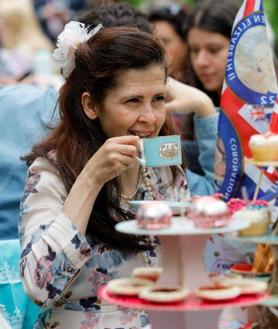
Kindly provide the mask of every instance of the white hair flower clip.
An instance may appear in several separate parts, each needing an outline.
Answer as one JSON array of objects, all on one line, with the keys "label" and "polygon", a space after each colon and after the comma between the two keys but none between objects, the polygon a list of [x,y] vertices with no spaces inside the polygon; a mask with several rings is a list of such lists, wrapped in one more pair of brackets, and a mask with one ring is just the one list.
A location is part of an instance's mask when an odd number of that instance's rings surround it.
[{"label": "white hair flower clip", "polygon": [[54,51],[53,55],[60,65],[62,69],[63,75],[66,79],[73,70],[75,66],[75,53],[77,49],[80,44],[87,41],[100,30],[104,26],[101,24],[97,25],[95,28],[90,31],[86,28],[84,23],[82,23],[75,21],[71,21],[65,25],[64,29],[59,35],[57,41],[57,47]]}]

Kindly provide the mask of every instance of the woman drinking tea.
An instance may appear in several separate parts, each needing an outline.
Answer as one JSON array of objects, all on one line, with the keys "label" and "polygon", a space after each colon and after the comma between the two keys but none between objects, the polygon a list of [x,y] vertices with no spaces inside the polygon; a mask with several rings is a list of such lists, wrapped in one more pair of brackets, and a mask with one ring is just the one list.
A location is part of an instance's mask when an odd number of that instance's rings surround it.
[{"label": "woman drinking tea", "polygon": [[66,79],[60,92],[59,103],[61,121],[48,137],[38,144],[26,158],[29,165],[28,177],[21,205],[20,236],[22,249],[21,262],[21,273],[26,291],[43,308],[34,328],[56,328],[63,329],[92,328],[127,329],[144,328],[149,322],[146,312],[108,305],[97,298],[97,290],[111,279],[127,276],[135,266],[158,266],[160,261],[160,250],[158,238],[141,237],[125,235],[115,231],[114,226],[117,222],[134,218],[134,214],[127,201],[131,199],[146,200],[150,199],[184,201],[190,198],[184,171],[181,166],[149,168],[141,167],[136,159],[139,148],[139,139],[172,133],[166,117],[165,107],[167,68],[164,48],[156,37],[132,28],[115,27],[107,28],[98,27],[89,32],[84,25],[77,22],[69,22],[58,39],[58,48],[55,53]]}]

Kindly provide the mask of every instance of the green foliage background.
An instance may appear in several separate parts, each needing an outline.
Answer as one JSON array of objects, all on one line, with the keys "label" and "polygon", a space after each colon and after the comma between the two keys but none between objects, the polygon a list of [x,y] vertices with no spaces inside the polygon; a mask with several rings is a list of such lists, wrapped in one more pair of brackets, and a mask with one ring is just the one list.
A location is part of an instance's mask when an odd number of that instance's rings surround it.
[{"label": "green foliage background", "polygon": [[275,34],[275,51],[277,57],[278,55],[278,13],[278,1],[276,0],[265,0],[264,3],[265,11],[268,15],[269,20]]},{"label": "green foliage background", "polygon": [[[268,16],[271,25],[275,34],[276,39],[275,42],[275,51],[277,57],[278,55],[278,0],[264,0],[264,5],[265,11]],[[127,1],[137,7],[141,6],[144,3],[149,3],[149,0],[129,0]],[[196,3],[196,0],[182,0],[179,2],[182,2],[188,4],[194,4],[195,1]],[[242,2],[243,4],[243,0],[239,0],[240,5]],[[152,1],[158,3],[160,2],[158,1]]]}]

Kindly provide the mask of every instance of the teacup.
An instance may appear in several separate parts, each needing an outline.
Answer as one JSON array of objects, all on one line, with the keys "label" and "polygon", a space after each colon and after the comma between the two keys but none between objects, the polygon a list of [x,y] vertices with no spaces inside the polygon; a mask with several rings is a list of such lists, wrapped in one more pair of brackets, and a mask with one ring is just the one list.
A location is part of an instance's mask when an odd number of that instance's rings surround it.
[{"label": "teacup", "polygon": [[168,166],[179,165],[182,163],[181,148],[181,140],[179,135],[171,135],[167,136],[160,136],[152,138],[144,138],[140,140],[140,153],[142,157],[137,157],[138,162],[143,166],[148,167],[155,167]]}]

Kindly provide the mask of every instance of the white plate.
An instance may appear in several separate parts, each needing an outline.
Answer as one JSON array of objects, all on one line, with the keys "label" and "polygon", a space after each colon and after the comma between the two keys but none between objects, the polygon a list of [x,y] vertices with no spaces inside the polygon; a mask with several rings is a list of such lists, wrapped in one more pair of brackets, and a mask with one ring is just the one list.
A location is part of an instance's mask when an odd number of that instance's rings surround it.
[{"label": "white plate", "polygon": [[173,213],[176,214],[183,214],[188,210],[189,206],[190,203],[188,202],[169,201],[165,201],[163,200],[159,201],[141,200],[130,200],[132,201],[128,201],[128,202],[134,210],[137,210],[140,205],[148,203],[158,202],[162,202],[170,207]]},{"label": "white plate", "polygon": [[145,235],[196,235],[209,234],[228,233],[240,230],[245,228],[249,226],[249,222],[235,219],[231,221],[228,225],[222,227],[209,229],[199,228],[194,225],[194,223],[185,217],[174,217],[170,226],[169,227],[157,230],[150,230],[138,228],[136,220],[124,221],[116,224],[115,229],[120,232],[128,234]]}]

